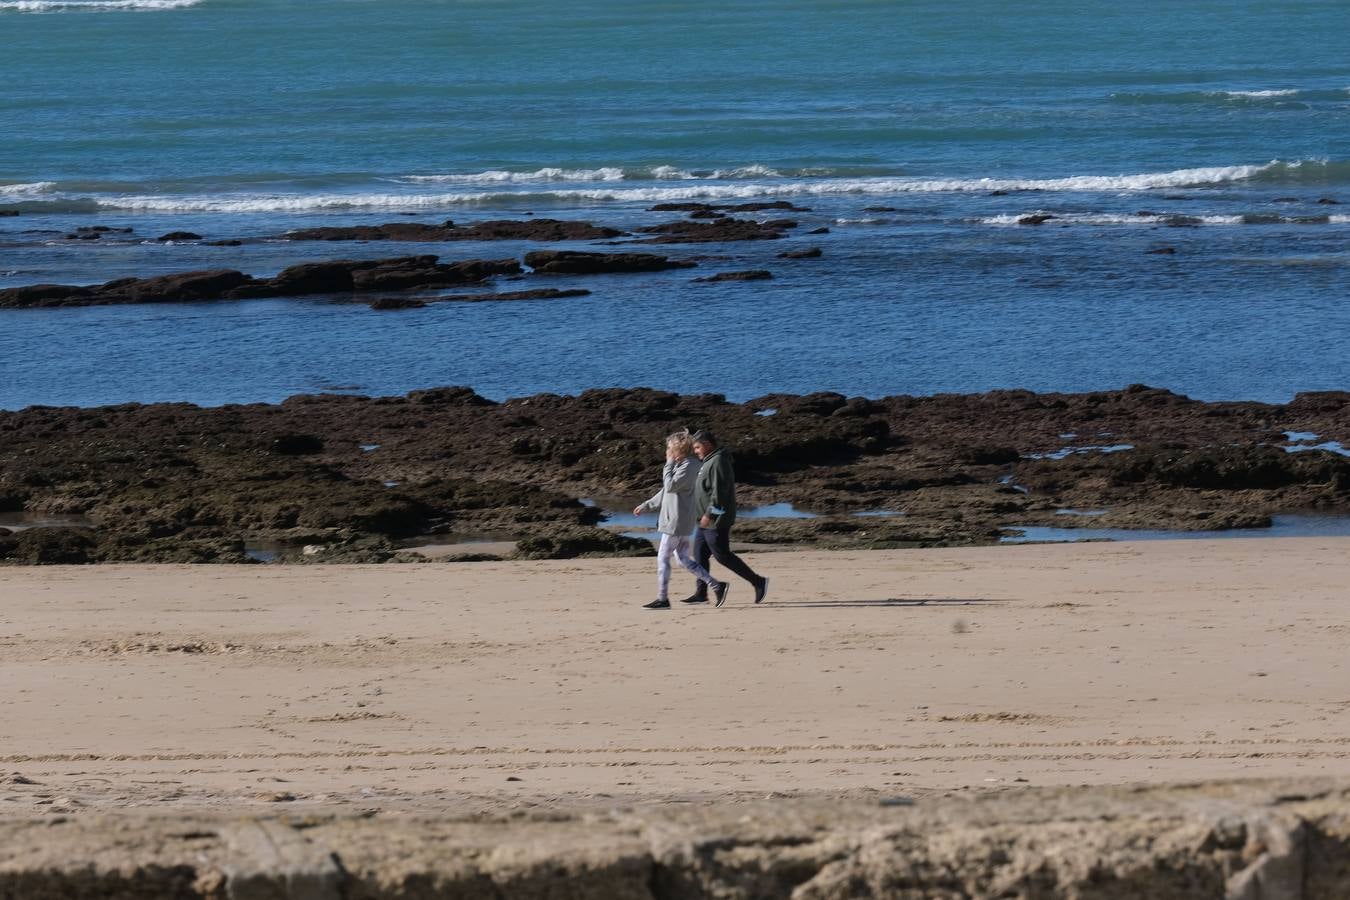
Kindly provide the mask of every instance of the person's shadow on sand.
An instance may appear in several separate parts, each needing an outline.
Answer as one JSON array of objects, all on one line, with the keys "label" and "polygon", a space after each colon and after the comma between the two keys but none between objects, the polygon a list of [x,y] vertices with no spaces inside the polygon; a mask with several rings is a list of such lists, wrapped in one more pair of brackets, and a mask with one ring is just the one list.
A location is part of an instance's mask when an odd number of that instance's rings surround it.
[{"label": "person's shadow on sand", "polygon": [[[889,607],[954,606],[964,605],[1009,603],[1018,601],[1004,598],[940,598],[918,599],[888,598],[882,599],[839,600],[770,601],[753,608],[866,608]],[[750,607],[736,606],[731,608],[752,608]]]}]

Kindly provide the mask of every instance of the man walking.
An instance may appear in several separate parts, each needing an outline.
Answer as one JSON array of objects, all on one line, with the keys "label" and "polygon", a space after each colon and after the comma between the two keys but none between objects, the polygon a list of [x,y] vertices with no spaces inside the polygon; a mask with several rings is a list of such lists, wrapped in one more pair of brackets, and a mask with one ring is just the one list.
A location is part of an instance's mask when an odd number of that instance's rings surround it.
[{"label": "man walking", "polygon": [[[694,543],[695,560],[706,570],[711,557],[754,587],[754,603],[759,604],[766,595],[768,579],[757,574],[742,560],[730,550],[729,536],[736,514],[735,477],[730,453],[719,445],[711,431],[702,430],[693,435],[693,451],[702,463],[696,482],[694,510],[697,520]],[[707,603],[707,585],[700,580],[694,594],[682,601],[686,603]],[[716,605],[721,607],[727,594],[723,590],[718,596]]]}]

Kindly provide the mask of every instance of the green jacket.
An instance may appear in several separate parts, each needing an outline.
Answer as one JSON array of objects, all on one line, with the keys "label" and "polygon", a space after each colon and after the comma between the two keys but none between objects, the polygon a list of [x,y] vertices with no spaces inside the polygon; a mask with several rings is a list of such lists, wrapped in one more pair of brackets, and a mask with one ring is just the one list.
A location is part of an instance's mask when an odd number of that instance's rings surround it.
[{"label": "green jacket", "polygon": [[705,513],[710,517],[713,527],[730,527],[735,521],[736,509],[735,476],[730,452],[722,448],[718,448],[703,460],[696,482],[694,507],[696,520],[700,520]]}]

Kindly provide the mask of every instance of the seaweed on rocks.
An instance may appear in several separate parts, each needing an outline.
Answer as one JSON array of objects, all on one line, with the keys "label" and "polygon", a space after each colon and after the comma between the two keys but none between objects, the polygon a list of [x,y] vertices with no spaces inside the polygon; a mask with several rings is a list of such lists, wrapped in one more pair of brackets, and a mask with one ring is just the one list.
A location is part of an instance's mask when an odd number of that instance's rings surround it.
[{"label": "seaweed on rocks", "polygon": [[598,528],[570,530],[528,537],[518,543],[513,555],[518,559],[567,559],[586,556],[655,556],[656,552],[650,541],[620,535]]},{"label": "seaweed on rocks", "polygon": [[652,272],[693,267],[695,262],[683,260],[673,260],[663,255],[643,253],[606,253],[579,251],[535,251],[527,254],[523,261],[537,274],[578,275],[637,272]]},{"label": "seaweed on rocks", "polygon": [[496,276],[521,274],[520,264],[515,259],[462,261],[442,264],[434,254],[371,260],[340,260],[299,264],[284,269],[272,278],[258,278],[230,269],[192,271],[148,278],[122,278],[99,285],[82,286],[41,284],[0,290],[0,308],[38,308],[121,304],[213,301],[326,294],[360,294],[380,291],[446,287],[479,283]]},{"label": "seaweed on rocks", "polygon": [[745,271],[724,272],[705,277],[694,279],[695,283],[707,283],[737,281],[741,282],[748,281],[771,280],[774,276],[769,270],[747,270]]},{"label": "seaweed on rocks", "polygon": [[684,220],[636,229],[640,232],[657,236],[636,242],[650,244],[699,243],[741,241],[774,240],[785,237],[788,230],[797,227],[797,222],[790,220],[773,220],[762,222],[727,217],[706,221],[696,221]]},{"label": "seaweed on rocks", "polygon": [[[393,397],[299,395],[280,403],[201,408],[181,403],[119,405],[90,409],[39,407],[0,413],[0,512],[90,523],[88,527],[31,527],[0,534],[0,560],[11,563],[92,562],[120,560],[245,561],[245,546],[276,546],[279,559],[300,559],[304,545],[329,548],[305,561],[395,559],[398,542],[412,537],[510,535],[527,554],[630,553],[646,545],[617,540],[587,497],[613,497],[623,510],[656,489],[664,436],[681,428],[709,428],[720,436],[734,457],[743,509],[786,502],[818,514],[813,519],[741,519],[736,539],[763,543],[841,547],[954,545],[992,542],[1003,527],[1034,525],[1199,529],[1261,527],[1276,513],[1312,509],[1350,514],[1350,459],[1328,449],[1286,453],[1284,431],[1314,432],[1324,441],[1350,442],[1350,393],[1303,393],[1287,404],[1205,403],[1139,384],[1122,390],[1074,394],[997,391],[978,395],[866,398],[827,392],[804,395],[772,394],[735,404],[716,394],[685,395],[643,388],[591,390],[575,396],[544,394],[495,402],[464,387],[435,388]],[[1099,511],[1092,517],[1061,516],[1064,508]]]}]

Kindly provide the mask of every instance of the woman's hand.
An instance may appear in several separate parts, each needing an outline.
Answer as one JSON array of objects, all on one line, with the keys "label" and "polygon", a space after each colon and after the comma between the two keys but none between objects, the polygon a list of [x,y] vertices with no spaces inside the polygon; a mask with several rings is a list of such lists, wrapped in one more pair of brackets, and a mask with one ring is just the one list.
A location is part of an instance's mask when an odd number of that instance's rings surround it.
[{"label": "woman's hand", "polygon": [[705,513],[699,520],[700,527],[706,528],[710,528],[712,524],[710,516]]},{"label": "woman's hand", "polygon": [[643,509],[641,505],[634,508],[633,513],[636,516],[641,516],[643,513]]}]

